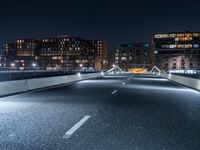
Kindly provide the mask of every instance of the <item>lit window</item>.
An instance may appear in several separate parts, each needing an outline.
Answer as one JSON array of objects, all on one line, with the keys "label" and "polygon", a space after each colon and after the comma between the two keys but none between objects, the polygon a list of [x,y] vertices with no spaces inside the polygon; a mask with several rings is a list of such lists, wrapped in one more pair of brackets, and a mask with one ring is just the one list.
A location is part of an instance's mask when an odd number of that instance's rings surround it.
[{"label": "lit window", "polygon": [[122,61],[126,61],[126,57],[122,57]]},{"label": "lit window", "polygon": [[171,49],[176,48],[176,45],[169,45],[170,50]]},{"label": "lit window", "polygon": [[193,47],[195,48],[199,48],[199,44],[194,44]]},{"label": "lit window", "polygon": [[200,37],[200,33],[193,33],[193,36],[196,37]]}]

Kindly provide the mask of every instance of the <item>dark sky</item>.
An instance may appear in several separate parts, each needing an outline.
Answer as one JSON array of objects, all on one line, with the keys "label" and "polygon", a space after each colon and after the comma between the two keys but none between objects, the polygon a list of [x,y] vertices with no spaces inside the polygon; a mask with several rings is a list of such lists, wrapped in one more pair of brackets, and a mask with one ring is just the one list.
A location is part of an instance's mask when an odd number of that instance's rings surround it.
[{"label": "dark sky", "polygon": [[200,31],[200,1],[196,0],[128,0],[123,0],[119,1],[115,0],[56,0],[52,1],[48,0],[0,0],[0,43],[1,49],[4,42],[11,42],[18,38],[40,38],[44,36],[54,36],[60,34],[80,36],[89,39],[106,39],[111,45],[120,42],[136,42],[151,41],[152,34],[159,32],[164,32],[183,31],[187,30],[194,31]]}]

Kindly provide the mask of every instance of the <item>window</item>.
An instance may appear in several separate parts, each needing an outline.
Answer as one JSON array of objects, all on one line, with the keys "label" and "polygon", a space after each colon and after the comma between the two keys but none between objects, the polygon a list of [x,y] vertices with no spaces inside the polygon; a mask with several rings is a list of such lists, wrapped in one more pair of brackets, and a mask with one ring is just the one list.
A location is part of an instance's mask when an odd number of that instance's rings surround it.
[{"label": "window", "polygon": [[196,37],[200,37],[200,33],[193,33],[193,36]]},{"label": "window", "polygon": [[193,48],[199,48],[199,44],[193,44]]},{"label": "window", "polygon": [[122,61],[126,61],[126,57],[122,57]]}]

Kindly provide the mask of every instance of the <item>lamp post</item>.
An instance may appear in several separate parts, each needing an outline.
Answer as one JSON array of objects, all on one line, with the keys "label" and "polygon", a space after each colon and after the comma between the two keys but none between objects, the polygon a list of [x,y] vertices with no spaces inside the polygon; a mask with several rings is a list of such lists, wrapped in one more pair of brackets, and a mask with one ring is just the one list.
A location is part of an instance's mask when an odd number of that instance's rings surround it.
[{"label": "lamp post", "polygon": [[80,71],[82,71],[83,64],[80,64],[79,67],[80,67]]},{"label": "lamp post", "polygon": [[33,61],[32,66],[34,70],[34,77],[36,77],[36,70],[37,64],[34,62]]},{"label": "lamp post", "polygon": [[14,69],[15,65],[15,63],[11,63],[9,69],[9,79],[12,79],[12,76],[11,69]]}]

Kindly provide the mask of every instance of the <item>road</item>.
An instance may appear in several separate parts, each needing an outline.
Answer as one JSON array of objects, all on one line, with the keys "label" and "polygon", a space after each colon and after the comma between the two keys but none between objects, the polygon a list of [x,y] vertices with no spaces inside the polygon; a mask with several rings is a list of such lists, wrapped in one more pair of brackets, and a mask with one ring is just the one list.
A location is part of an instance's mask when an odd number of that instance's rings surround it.
[{"label": "road", "polygon": [[70,150],[200,150],[200,93],[194,90],[186,88],[171,82],[163,78],[154,77],[149,75],[127,75],[106,76],[102,78],[82,81],[65,86],[6,97],[0,99],[0,149],[5,150],[26,150],[30,149],[37,150]]}]

